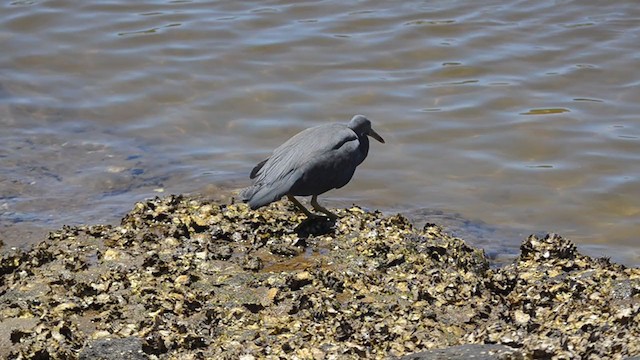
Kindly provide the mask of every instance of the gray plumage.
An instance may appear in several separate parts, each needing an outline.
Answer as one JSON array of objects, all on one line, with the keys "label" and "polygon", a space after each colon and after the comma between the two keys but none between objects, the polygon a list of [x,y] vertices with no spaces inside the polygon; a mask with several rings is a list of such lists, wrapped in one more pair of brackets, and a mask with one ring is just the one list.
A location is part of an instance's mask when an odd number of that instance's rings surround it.
[{"label": "gray plumage", "polygon": [[278,200],[285,195],[308,216],[314,216],[292,196],[313,196],[311,202],[312,206],[332,218],[337,217],[317,203],[317,196],[335,188],[341,188],[351,180],[357,166],[363,162],[369,152],[369,135],[384,144],[384,140],[371,128],[371,122],[364,115],[355,115],[348,124],[329,124],[313,127],[300,132],[275,149],[271,157],[257,164],[250,173],[253,184],[241,192],[242,199],[255,209]]}]

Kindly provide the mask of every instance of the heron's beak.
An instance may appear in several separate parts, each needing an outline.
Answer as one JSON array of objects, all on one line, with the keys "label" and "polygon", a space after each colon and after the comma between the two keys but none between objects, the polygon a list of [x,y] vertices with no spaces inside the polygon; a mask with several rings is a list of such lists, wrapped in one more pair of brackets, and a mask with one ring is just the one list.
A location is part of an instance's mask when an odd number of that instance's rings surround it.
[{"label": "heron's beak", "polygon": [[367,134],[372,137],[378,141],[382,143],[385,143],[384,139],[374,130],[372,129],[369,130],[371,131]]}]

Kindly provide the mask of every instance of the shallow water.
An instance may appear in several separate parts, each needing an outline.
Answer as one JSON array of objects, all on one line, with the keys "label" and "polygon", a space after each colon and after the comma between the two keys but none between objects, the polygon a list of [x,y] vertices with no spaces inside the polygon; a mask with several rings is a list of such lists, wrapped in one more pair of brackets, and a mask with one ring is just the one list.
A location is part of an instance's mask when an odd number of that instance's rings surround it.
[{"label": "shallow water", "polygon": [[247,175],[253,165],[298,130],[330,121],[346,121],[356,112],[368,115],[387,144],[373,143],[369,156],[348,187],[325,194],[321,201],[330,206],[360,205],[389,212],[407,212],[418,222],[452,222],[459,233],[496,256],[515,253],[522,238],[532,232],[555,231],[577,242],[585,252],[630,264],[640,264],[639,236],[640,230],[640,51],[640,9],[635,1],[576,1],[404,2],[400,5],[383,1],[268,2],[120,1],[96,2],[19,0],[0,4],[0,230],[6,244],[17,247],[35,241],[42,232],[64,224],[105,222],[116,223],[135,201],[165,193],[188,193],[221,196],[248,184]]}]

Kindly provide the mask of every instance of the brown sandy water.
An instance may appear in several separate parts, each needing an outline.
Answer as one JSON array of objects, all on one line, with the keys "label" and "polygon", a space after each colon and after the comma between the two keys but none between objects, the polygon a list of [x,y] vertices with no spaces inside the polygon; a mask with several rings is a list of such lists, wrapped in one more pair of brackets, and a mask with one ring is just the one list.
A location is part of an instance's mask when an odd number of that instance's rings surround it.
[{"label": "brown sandy water", "polygon": [[92,2],[17,0],[0,4],[0,236],[8,246],[22,246],[37,240],[42,233],[65,224],[106,222],[116,223],[135,201],[165,193],[186,193],[221,196],[248,184],[247,174],[253,165],[298,130],[330,121],[346,121],[356,112],[369,116],[387,144],[373,143],[370,155],[348,187],[325,194],[322,201],[329,206],[347,206],[353,203],[387,212],[406,212],[418,222],[443,222],[497,257],[514,252],[523,237],[533,232],[555,231],[577,242],[584,252],[631,264],[640,264],[640,51],[640,8],[635,1],[602,2],[589,1],[387,2],[313,2],[273,1],[261,2],[131,1]]}]

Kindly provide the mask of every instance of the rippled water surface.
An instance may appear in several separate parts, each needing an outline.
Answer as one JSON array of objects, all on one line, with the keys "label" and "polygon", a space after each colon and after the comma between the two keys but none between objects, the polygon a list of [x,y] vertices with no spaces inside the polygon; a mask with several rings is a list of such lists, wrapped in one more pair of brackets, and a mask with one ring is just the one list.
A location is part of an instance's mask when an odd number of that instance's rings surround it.
[{"label": "rippled water surface", "polygon": [[290,136],[307,127],[333,121],[346,121],[355,113],[367,114],[387,144],[372,143],[370,155],[347,187],[326,194],[321,200],[330,207],[356,204],[389,212],[407,212],[416,220],[454,224],[467,239],[493,253],[515,253],[520,240],[530,233],[553,231],[575,240],[590,255],[609,256],[629,264],[640,264],[640,7],[636,1],[402,1],[309,1],[123,1],[19,0],[0,3],[0,233],[7,245],[23,245],[35,241],[42,232],[68,223],[116,222],[137,200],[163,193],[189,193],[220,197],[248,184],[247,175],[253,165]]}]

